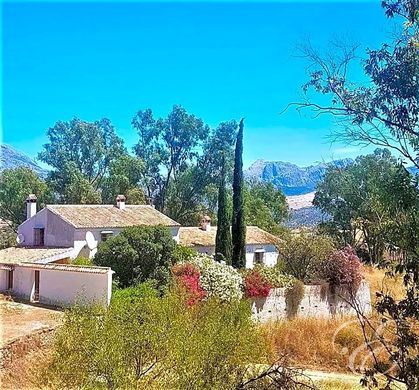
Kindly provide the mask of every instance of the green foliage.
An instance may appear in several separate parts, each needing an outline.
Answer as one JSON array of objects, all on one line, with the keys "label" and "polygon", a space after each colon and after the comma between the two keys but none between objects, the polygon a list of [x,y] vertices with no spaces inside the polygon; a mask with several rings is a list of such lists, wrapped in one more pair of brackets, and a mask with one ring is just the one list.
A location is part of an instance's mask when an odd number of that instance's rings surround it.
[{"label": "green foliage", "polygon": [[[408,173],[387,150],[377,150],[372,154],[358,157],[353,164],[343,169],[330,168],[327,172],[323,181],[318,185],[316,194],[313,203],[323,211],[331,215],[333,220],[324,227],[344,244],[360,247],[367,255],[367,260],[376,263],[382,260],[383,253],[386,247],[386,237],[388,229],[402,205],[405,209],[407,204],[411,205],[413,211],[415,206],[416,190],[415,185]],[[403,183],[410,183],[410,185],[403,185]]]},{"label": "green foliage", "polygon": [[100,194],[89,181],[87,177],[78,169],[74,162],[64,162],[62,166],[58,169],[50,172],[47,179],[47,183],[57,203],[72,204],[97,204],[101,203],[101,196]]},{"label": "green foliage", "polygon": [[230,226],[230,220],[228,210],[226,186],[226,171],[225,166],[226,164],[224,156],[220,182],[219,186],[218,199],[217,224],[215,256],[218,261],[224,260],[227,264],[231,264],[232,248],[232,242]]},{"label": "green foliage", "polygon": [[305,290],[303,282],[299,280],[295,280],[286,290],[285,295],[286,309],[288,318],[292,318],[296,316],[300,304],[304,296]]},{"label": "green foliage", "polygon": [[315,278],[318,265],[330,257],[334,250],[334,244],[331,238],[324,236],[306,232],[302,232],[297,234],[292,234],[280,243],[279,248],[279,261],[283,264],[285,273],[289,274],[302,281],[309,281]]},{"label": "green foliage", "polygon": [[258,182],[249,182],[244,187],[244,197],[245,219],[247,224],[257,226],[273,234],[277,234],[283,231],[281,224],[288,215],[288,208],[285,195],[274,187],[272,183]]},{"label": "green foliage", "polygon": [[217,182],[220,171],[221,153],[225,152],[229,161],[237,125],[234,121],[221,123],[216,129],[210,129],[202,120],[187,112],[183,107],[175,105],[167,117],[155,119],[150,109],[139,111],[132,120],[133,127],[138,131],[139,141],[135,148],[135,153],[144,163],[145,173],[143,181],[147,196],[153,200],[157,208],[182,224],[194,224],[199,214],[208,208],[209,201],[208,196],[213,197],[208,191]]},{"label": "green foliage", "polygon": [[244,124],[242,118],[239,124],[239,130],[236,141],[234,170],[233,183],[233,201],[232,224],[232,265],[237,268],[241,268],[245,266],[245,260],[246,253],[245,249],[246,241],[246,228],[244,207],[244,196],[243,187],[244,183],[243,178],[243,132]]},{"label": "green foliage", "polygon": [[119,234],[100,244],[94,259],[95,265],[111,267],[115,272],[121,287],[131,286],[145,281],[149,279],[153,279],[157,281],[159,287],[163,288],[168,282],[170,275],[169,267],[175,263],[175,250],[176,244],[167,228],[156,226],[158,227],[133,227],[125,229]]},{"label": "green foliage", "polygon": [[72,260],[71,264],[76,265],[88,266],[92,266],[94,265],[93,260],[88,257],[80,256],[78,256],[78,257],[73,260]]},{"label": "green foliage", "polygon": [[3,249],[17,245],[16,244],[16,234],[14,230],[9,226],[5,225],[7,226],[0,226],[0,249]]},{"label": "green foliage", "polygon": [[84,388],[107,389],[116,388],[179,389],[239,389],[248,372],[248,365],[266,362],[267,348],[260,331],[250,318],[250,308],[247,302],[234,301],[230,303],[221,303],[213,298],[189,308],[181,298],[173,294],[167,294],[160,298],[147,286],[140,286],[141,294],[137,294],[132,287],[128,293],[123,290],[112,301],[108,310],[98,307],[75,307],[66,311],[63,324],[58,330],[50,362],[41,375],[42,385],[51,388]]},{"label": "green foliage", "polygon": [[218,262],[208,255],[197,255],[189,262],[198,268],[200,272],[200,283],[202,287],[207,293],[209,297],[215,297],[220,299],[223,301],[227,301],[238,300],[242,298],[242,286],[243,282],[242,277],[238,271],[229,265]]},{"label": "green foliage", "polygon": [[197,254],[196,250],[190,247],[179,244],[177,244],[175,248],[174,255],[176,264],[177,263],[186,263],[192,260],[192,258],[196,256]]},{"label": "green foliage", "polygon": [[273,288],[288,288],[295,282],[296,278],[283,272],[280,267],[274,266],[275,267],[270,267],[258,264],[253,269],[260,273],[269,283]]},{"label": "green foliage", "polygon": [[136,157],[125,154],[111,162],[109,169],[109,175],[104,178],[102,186],[102,198],[105,203],[113,204],[117,195],[122,194],[126,196],[128,204],[147,204],[144,192],[140,187],[144,176],[144,164],[142,160]]},{"label": "green foliage", "polygon": [[[83,121],[77,118],[74,118],[68,122],[60,121],[47,131],[48,143],[44,145],[43,151],[39,153],[39,159],[54,168],[56,172],[60,172],[65,166],[68,169],[75,170],[96,190],[100,187],[101,181],[109,169],[111,162],[124,153],[123,140],[117,136],[111,123],[108,119],[104,119],[94,122],[89,122]],[[56,190],[61,189],[57,186]]]},{"label": "green foliage", "polygon": [[19,168],[3,170],[0,174],[0,218],[9,222],[12,228],[14,229],[26,219],[26,209],[25,202],[29,194],[36,194],[38,201],[38,205],[42,206],[50,197],[46,183],[35,174],[30,168],[20,167]]}]

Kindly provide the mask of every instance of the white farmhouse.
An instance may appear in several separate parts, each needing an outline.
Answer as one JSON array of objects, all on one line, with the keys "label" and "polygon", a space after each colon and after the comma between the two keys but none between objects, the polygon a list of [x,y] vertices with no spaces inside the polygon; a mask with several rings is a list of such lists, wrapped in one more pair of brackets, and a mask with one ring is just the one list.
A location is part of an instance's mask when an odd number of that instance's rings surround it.
[{"label": "white farmhouse", "polygon": [[[269,266],[274,266],[278,258],[278,251],[276,246],[279,240],[273,235],[255,226],[247,226],[246,231],[246,268],[252,268],[257,264],[263,264]],[[211,226],[211,219],[207,216],[203,218],[199,227],[180,227],[179,232],[179,243],[193,248],[198,252],[213,255],[215,251],[215,247],[217,227]]]},{"label": "white farmhouse", "polygon": [[112,276],[113,271],[108,267],[91,267],[70,265],[70,261],[78,256],[93,257],[96,252],[98,243],[120,232],[124,228],[134,226],[150,226],[161,225],[169,228],[175,241],[179,240],[179,224],[150,206],[146,205],[126,205],[124,196],[118,195],[116,205],[48,205],[37,213],[36,196],[32,194],[27,199],[27,219],[18,228],[18,237],[19,247],[0,250],[0,292],[7,292],[32,301],[58,305],[69,305],[81,300],[109,303],[111,294]]}]

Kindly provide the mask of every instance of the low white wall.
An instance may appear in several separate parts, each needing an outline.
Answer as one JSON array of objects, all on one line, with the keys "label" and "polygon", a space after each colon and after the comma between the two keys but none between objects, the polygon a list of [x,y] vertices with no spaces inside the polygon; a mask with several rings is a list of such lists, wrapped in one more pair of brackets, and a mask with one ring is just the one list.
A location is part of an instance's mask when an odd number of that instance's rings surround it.
[{"label": "low white wall", "polygon": [[39,300],[43,303],[65,306],[71,305],[75,303],[94,303],[107,304],[110,296],[108,277],[108,273],[86,273],[70,271],[46,270],[40,270],[40,285],[39,292],[40,296]]},{"label": "low white wall", "polygon": [[[354,309],[348,301],[352,301],[350,295],[346,287],[337,287],[333,293],[327,284],[323,285],[308,285],[304,286],[305,291],[304,296],[296,311],[287,305],[286,298],[286,289],[282,288],[272,289],[267,298],[256,298],[252,299],[252,313],[255,318],[262,322],[288,318],[293,315],[311,317],[317,317],[339,315],[349,315],[356,314]],[[366,281],[362,281],[355,295],[354,299],[356,303],[361,309],[366,314],[371,312],[371,301],[369,285]]]},{"label": "low white wall", "polygon": [[[40,274],[39,289],[39,302],[49,304],[60,306],[68,306],[77,303],[90,303],[109,304],[111,296],[112,286],[112,270],[105,273],[99,273],[83,272],[68,270],[63,270],[39,269]],[[35,286],[35,268],[21,267],[16,265],[14,270],[13,289],[9,292],[18,297],[28,300],[32,300]],[[3,279],[3,273],[5,273],[5,285],[0,284],[0,291],[6,292],[7,287],[7,271],[1,271],[0,277]]]}]

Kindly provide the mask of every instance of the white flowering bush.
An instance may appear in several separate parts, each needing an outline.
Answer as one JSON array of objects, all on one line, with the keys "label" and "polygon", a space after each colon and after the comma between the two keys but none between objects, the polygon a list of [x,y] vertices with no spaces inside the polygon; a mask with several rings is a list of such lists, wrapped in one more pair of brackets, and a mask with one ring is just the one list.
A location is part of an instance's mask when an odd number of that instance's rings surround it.
[{"label": "white flowering bush", "polygon": [[237,300],[241,299],[243,295],[243,280],[238,271],[231,266],[215,261],[212,256],[210,256],[203,254],[199,254],[190,259],[189,263],[193,264],[200,270],[200,283],[203,289],[207,292],[208,296],[214,296],[226,301]]}]

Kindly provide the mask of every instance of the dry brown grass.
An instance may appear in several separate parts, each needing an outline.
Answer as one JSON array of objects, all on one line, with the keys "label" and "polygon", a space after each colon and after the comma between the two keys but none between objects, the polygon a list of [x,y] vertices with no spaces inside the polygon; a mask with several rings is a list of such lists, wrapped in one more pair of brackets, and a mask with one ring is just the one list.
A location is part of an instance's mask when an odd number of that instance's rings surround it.
[{"label": "dry brown grass", "polygon": [[392,277],[386,276],[386,271],[383,269],[379,269],[375,267],[365,266],[364,269],[364,276],[370,286],[372,302],[374,303],[376,301],[376,297],[375,292],[382,291],[391,295],[395,298],[399,299],[403,298],[405,294],[405,290],[403,285],[402,276]]}]

